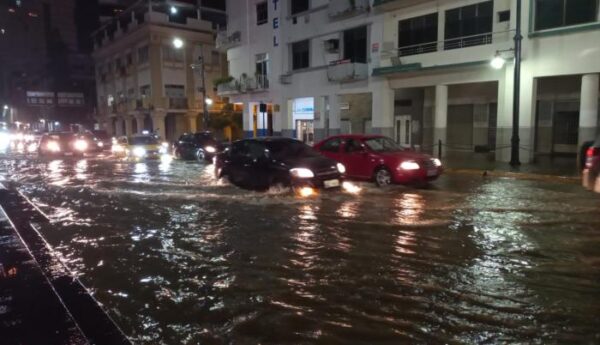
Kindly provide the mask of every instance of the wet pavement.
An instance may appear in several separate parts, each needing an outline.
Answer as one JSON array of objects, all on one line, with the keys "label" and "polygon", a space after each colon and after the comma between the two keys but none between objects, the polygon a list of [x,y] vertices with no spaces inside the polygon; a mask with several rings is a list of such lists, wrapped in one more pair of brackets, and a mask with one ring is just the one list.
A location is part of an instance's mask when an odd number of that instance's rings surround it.
[{"label": "wet pavement", "polygon": [[134,163],[101,158],[46,160],[7,158],[0,161],[0,174],[33,201],[53,221],[39,230],[136,344],[266,344],[529,343],[600,344],[600,197],[573,183],[522,180],[464,175],[446,175],[425,190],[399,186],[381,190],[365,183],[361,194],[327,193],[308,200],[295,197],[285,190],[273,190],[266,193],[247,192],[213,178],[212,166],[176,161],[167,164],[158,162]]}]

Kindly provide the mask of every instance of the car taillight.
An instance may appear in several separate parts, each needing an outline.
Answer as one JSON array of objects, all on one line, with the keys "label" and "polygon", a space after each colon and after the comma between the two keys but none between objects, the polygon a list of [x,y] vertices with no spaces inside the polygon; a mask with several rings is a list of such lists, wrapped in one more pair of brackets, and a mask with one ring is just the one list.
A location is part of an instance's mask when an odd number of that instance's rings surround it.
[{"label": "car taillight", "polygon": [[600,157],[600,147],[589,147],[586,153],[586,161],[585,166],[586,168],[590,168],[592,167],[594,158]]}]

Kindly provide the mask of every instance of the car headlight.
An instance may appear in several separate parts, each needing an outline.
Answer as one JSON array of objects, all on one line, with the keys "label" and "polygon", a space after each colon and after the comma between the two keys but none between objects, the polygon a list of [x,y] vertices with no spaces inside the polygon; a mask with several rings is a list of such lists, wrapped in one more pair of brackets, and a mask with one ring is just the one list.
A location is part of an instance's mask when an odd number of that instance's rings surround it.
[{"label": "car headlight", "polygon": [[420,168],[419,164],[413,161],[405,161],[400,164],[399,168],[403,170],[416,170],[420,169]]},{"label": "car headlight", "polygon": [[346,170],[345,166],[341,163],[337,163],[336,166],[337,169],[339,173],[343,174],[347,171]]},{"label": "car headlight", "polygon": [[162,154],[166,154],[168,150],[168,147],[162,146],[159,149],[159,153]]},{"label": "car headlight", "polygon": [[125,150],[123,146],[119,144],[113,144],[112,146],[112,150],[115,154],[116,153],[124,152]]},{"label": "car headlight", "polygon": [[98,147],[103,148],[104,147],[104,143],[102,142],[98,142],[97,145]]},{"label": "car headlight", "polygon": [[437,158],[433,158],[432,160],[434,165],[437,167],[441,167],[442,166],[442,162]]},{"label": "car headlight", "polygon": [[86,151],[88,147],[88,144],[86,140],[81,139],[77,139],[74,143],[74,148],[78,151]]},{"label": "car headlight", "polygon": [[210,153],[214,153],[216,152],[216,148],[212,146],[206,146],[205,149],[206,152]]},{"label": "car headlight", "polygon": [[59,152],[60,150],[60,146],[58,142],[56,141],[49,141],[46,145],[47,150],[53,152]]},{"label": "car headlight", "polygon": [[146,150],[144,148],[140,147],[135,147],[132,152],[134,156],[139,157],[144,157],[146,154]]},{"label": "car headlight", "polygon": [[305,168],[294,168],[290,170],[291,175],[298,178],[312,178],[314,177],[314,173],[309,169]]},{"label": "car headlight", "polygon": [[161,147],[166,148],[168,148],[169,145],[168,142],[162,142],[161,145]]}]

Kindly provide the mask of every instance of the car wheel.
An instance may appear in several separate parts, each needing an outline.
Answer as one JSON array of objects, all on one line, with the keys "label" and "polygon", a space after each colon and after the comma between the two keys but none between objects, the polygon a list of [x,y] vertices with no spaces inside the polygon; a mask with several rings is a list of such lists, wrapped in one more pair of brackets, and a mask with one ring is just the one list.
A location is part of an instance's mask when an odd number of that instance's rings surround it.
[{"label": "car wheel", "polygon": [[196,158],[198,162],[205,162],[205,154],[203,150],[198,150],[196,154]]},{"label": "car wheel", "polygon": [[383,167],[381,168],[380,168],[375,171],[374,178],[375,182],[378,187],[384,187],[390,185],[392,181],[392,177],[390,172],[387,168]]}]

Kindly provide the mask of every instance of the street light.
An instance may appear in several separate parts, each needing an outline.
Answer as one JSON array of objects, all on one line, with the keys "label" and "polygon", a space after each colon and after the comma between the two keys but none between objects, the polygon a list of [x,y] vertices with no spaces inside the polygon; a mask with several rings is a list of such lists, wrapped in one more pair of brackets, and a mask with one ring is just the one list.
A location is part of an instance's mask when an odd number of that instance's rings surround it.
[{"label": "street light", "polygon": [[177,49],[181,49],[183,47],[184,43],[180,38],[174,38],[172,44],[173,42],[173,46]]},{"label": "street light", "polygon": [[211,105],[213,104],[213,100],[210,98],[205,98],[205,103],[210,106]]},{"label": "street light", "polygon": [[178,9],[175,6],[171,6],[170,9],[170,13],[174,15],[178,13]]},{"label": "street light", "polygon": [[9,106],[5,104],[4,107],[3,105],[4,110],[8,110],[9,108]]},{"label": "street light", "polygon": [[503,59],[500,55],[496,55],[491,61],[491,66],[495,69],[500,69],[504,67],[505,63],[506,62],[504,58]]}]

